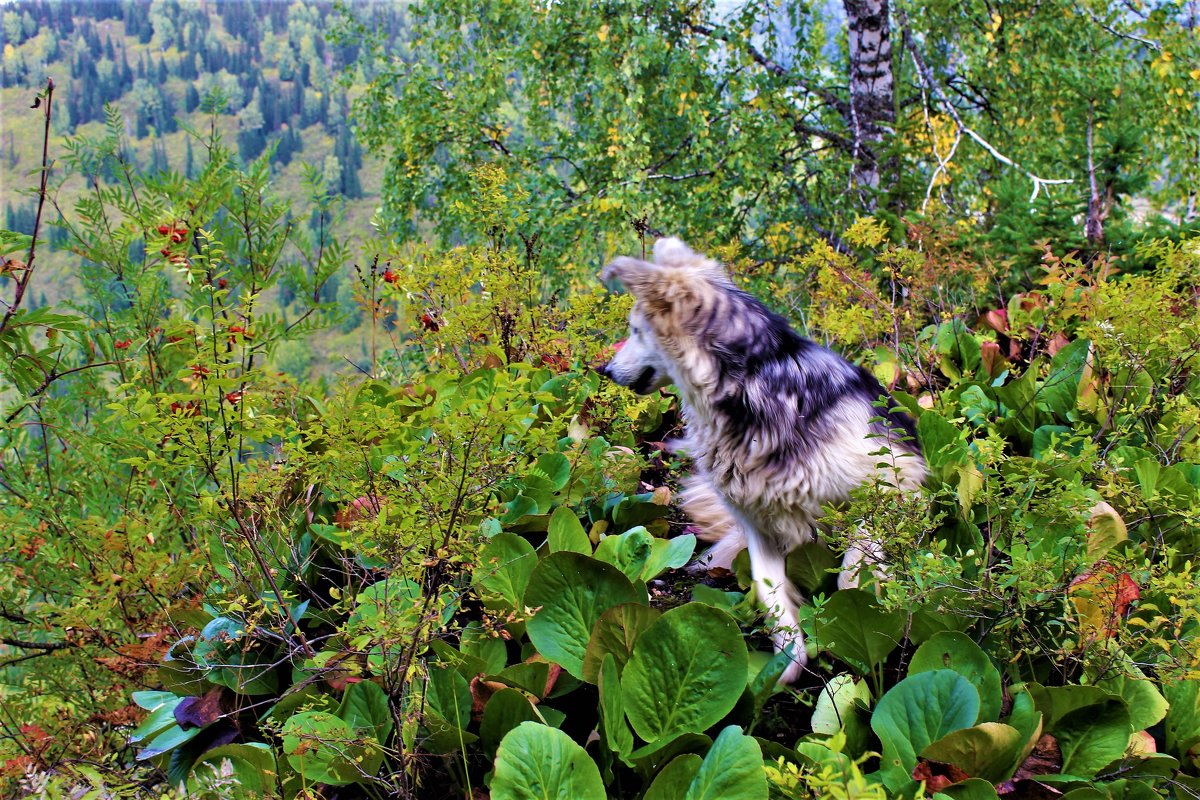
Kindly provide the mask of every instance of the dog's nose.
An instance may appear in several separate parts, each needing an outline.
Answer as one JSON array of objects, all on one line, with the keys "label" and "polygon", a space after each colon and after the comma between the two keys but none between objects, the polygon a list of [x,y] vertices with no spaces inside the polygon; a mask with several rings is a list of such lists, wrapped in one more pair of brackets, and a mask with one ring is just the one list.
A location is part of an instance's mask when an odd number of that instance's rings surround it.
[{"label": "dog's nose", "polygon": [[606,363],[593,367],[594,370],[606,378],[612,379],[610,374],[609,369],[610,365]]}]

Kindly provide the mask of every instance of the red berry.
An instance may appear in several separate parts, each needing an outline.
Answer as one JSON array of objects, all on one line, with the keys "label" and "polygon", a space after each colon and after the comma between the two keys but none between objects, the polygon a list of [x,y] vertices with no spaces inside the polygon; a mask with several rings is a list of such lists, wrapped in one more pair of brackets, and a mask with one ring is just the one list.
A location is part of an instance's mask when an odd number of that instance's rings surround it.
[{"label": "red berry", "polygon": [[131,339],[126,339],[113,342],[116,349],[125,349],[129,347],[131,343]]},{"label": "red berry", "polygon": [[172,231],[171,226],[164,224],[160,224],[157,228],[158,233],[162,235],[166,235]]},{"label": "red berry", "polygon": [[187,232],[181,232],[177,230],[170,234],[170,238],[171,242],[176,243],[180,243],[184,241]]},{"label": "red berry", "polygon": [[389,268],[383,273],[382,277],[385,282],[389,284],[394,284],[398,283],[400,276]]}]

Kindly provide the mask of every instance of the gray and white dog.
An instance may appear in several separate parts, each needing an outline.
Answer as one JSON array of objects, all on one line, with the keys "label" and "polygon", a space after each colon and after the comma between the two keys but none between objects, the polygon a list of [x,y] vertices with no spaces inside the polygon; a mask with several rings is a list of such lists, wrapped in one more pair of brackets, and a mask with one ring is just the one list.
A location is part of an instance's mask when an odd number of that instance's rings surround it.
[{"label": "gray and white dog", "polygon": [[[602,271],[603,281],[619,280],[635,298],[628,339],[601,373],[643,395],[673,382],[679,393],[686,430],[685,446],[698,469],[685,483],[683,509],[717,542],[701,563],[727,566],[744,545],[748,550],[757,593],[775,622],[773,639],[777,650],[788,650],[794,659],[781,680],[792,683],[808,660],[796,612],[803,599],[786,578],[786,557],[792,549],[814,537],[824,504],[845,501],[854,488],[876,480],[902,491],[916,491],[927,475],[911,419],[900,411],[871,373],[793,331],[786,320],[734,285],[720,264],[694,252],[677,238],[656,241],[653,262],[619,256]],[[883,549],[861,525],[843,560],[838,588],[857,586],[861,567],[868,566],[882,575]]]}]

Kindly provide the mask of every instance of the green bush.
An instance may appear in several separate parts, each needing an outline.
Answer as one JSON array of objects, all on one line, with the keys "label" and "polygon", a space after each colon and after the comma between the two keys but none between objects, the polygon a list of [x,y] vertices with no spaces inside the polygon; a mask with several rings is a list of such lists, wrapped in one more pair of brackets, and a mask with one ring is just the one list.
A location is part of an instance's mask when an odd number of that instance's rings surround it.
[{"label": "green bush", "polygon": [[[335,320],[320,291],[349,256],[333,246],[310,268],[288,267],[296,239],[262,161],[240,169],[215,134],[199,138],[209,158],[196,180],[125,172],[120,120],[113,114],[105,139],[76,141],[67,157],[74,169],[126,176],[63,216],[93,305],[67,310],[15,311],[0,328],[7,384],[0,541],[21,559],[19,580],[0,588],[1,780],[22,793],[135,795],[143,784],[184,797],[448,797],[839,798],[1020,796],[1040,784],[1069,797],[1155,797],[1200,786],[1200,656],[1195,569],[1200,485],[1199,254],[1194,243],[1150,245],[1137,257],[1158,266],[1134,275],[1047,251],[1040,285],[992,309],[979,274],[960,275],[952,293],[939,278],[953,244],[921,250],[894,242],[869,218],[845,233],[855,255],[817,247],[792,266],[818,276],[805,307],[874,366],[913,415],[932,474],[926,492],[903,498],[871,486],[828,516],[826,540],[797,550],[788,569],[812,599],[801,620],[810,649],[811,682],[787,689],[744,577],[682,573],[698,545],[669,503],[678,465],[660,451],[676,420],[670,396],[634,397],[588,370],[623,327],[627,304],[581,274],[545,277],[528,249],[522,195],[495,165],[476,170],[477,204],[459,210],[485,233],[479,245],[442,252],[375,241],[355,274],[371,340],[369,374],[319,386],[263,367],[297,358],[309,333]],[[831,552],[862,524],[889,543],[890,576],[873,590],[830,591]],[[283,280],[315,303],[287,321],[265,300]],[[30,240],[5,232],[7,255],[31,249]]]}]

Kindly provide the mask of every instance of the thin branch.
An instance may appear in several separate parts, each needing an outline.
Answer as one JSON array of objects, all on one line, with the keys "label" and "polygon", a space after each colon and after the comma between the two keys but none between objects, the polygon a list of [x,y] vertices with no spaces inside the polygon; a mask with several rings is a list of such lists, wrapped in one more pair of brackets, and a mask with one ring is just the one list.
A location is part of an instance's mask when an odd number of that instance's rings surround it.
[{"label": "thin branch", "polygon": [[8,646],[31,650],[52,651],[67,649],[79,646],[75,643],[71,642],[36,642],[1,636],[0,637],[0,643]]},{"label": "thin branch", "polygon": [[1033,191],[1029,200],[1030,204],[1034,201],[1043,187],[1075,183],[1074,179],[1048,179],[1037,175],[1001,152],[977,132],[965,123],[958,111],[939,86],[918,51],[909,32],[905,16],[901,14],[903,40],[913,62],[921,85],[933,95],[951,117],[959,131],[972,139],[996,160],[1020,171],[1033,182]]},{"label": "thin branch", "polygon": [[[42,383],[27,396],[26,400],[30,401],[42,394],[54,382],[68,375],[92,368],[115,365],[117,361],[105,361],[86,364],[60,372],[56,370],[46,373]],[[24,403],[6,417],[5,422],[10,424],[28,404]]]},{"label": "thin branch", "polygon": [[1118,38],[1136,42],[1147,46],[1156,51],[1161,51],[1162,47],[1159,42],[1141,37],[1131,33],[1120,31],[1112,27],[1099,18],[1089,9],[1078,4],[1074,4],[1075,10],[1084,14],[1094,23],[1110,34]]},{"label": "thin branch", "polygon": [[44,127],[41,174],[38,196],[38,204],[24,274],[17,279],[14,300],[8,307],[0,324],[0,333],[6,329],[19,308],[33,273],[38,235],[47,194],[49,167],[48,150],[51,125],[52,98],[55,85],[52,78],[47,78],[47,87],[44,94]]},{"label": "thin branch", "polygon": [[799,77],[758,50],[750,41],[742,39],[735,41],[727,32],[684,19],[681,24],[693,32],[723,42],[730,47],[740,47],[758,64],[771,74],[787,78],[793,83],[806,91],[818,96],[837,109],[840,113],[845,111],[847,103],[834,92],[824,88],[801,83]]}]

